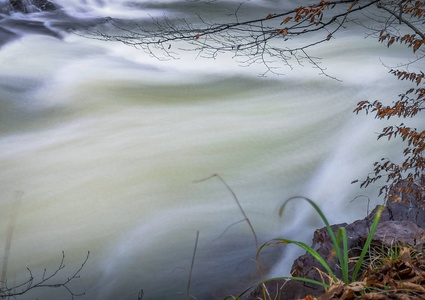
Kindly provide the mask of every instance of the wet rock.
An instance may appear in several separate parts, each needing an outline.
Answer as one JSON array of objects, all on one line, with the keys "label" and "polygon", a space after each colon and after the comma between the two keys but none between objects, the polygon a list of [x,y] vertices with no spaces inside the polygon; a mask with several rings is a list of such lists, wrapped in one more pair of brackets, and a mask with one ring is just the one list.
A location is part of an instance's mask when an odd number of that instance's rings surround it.
[{"label": "wet rock", "polygon": [[12,7],[15,11],[24,12],[24,5],[22,1],[23,0],[9,0],[9,2]]},{"label": "wet rock", "polygon": [[40,11],[53,11],[57,9],[56,5],[46,0],[34,0],[30,1],[20,0],[9,0],[9,3],[12,7],[15,12],[28,13]]},{"label": "wet rock", "polygon": [[33,0],[33,4],[37,7],[43,11],[53,11],[57,9],[58,7],[56,5],[49,1],[45,0]]},{"label": "wet rock", "polygon": [[[425,243],[425,229],[418,227],[416,224],[409,221],[385,221],[378,224],[376,231],[372,240],[372,242],[377,244],[382,245],[389,247],[399,244],[410,246],[417,246],[421,245]],[[366,235],[362,238],[366,239],[368,237]]]}]

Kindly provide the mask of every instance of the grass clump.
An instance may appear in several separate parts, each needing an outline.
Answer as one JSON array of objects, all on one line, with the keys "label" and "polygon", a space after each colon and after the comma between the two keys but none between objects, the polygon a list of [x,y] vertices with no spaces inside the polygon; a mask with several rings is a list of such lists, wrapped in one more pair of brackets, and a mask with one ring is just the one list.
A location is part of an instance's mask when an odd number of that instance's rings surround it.
[{"label": "grass clump", "polygon": [[[335,295],[343,291],[344,295],[343,299],[348,300],[347,296],[354,295],[354,292],[360,292],[365,290],[366,286],[361,282],[356,281],[370,247],[375,232],[380,219],[384,206],[379,206],[375,216],[367,238],[360,255],[357,259],[353,272],[349,272],[349,265],[352,261],[349,257],[348,239],[346,229],[343,227],[339,228],[337,234],[334,233],[327,219],[321,210],[315,202],[305,197],[292,197],[283,203],[278,213],[281,217],[288,202],[300,198],[305,200],[310,203],[323,221],[331,239],[333,246],[331,257],[337,255],[339,266],[342,271],[342,278],[337,277],[325,258],[320,255],[316,250],[302,242],[281,238],[276,238],[265,243],[258,247],[257,258],[259,258],[262,250],[266,247],[274,245],[287,244],[293,244],[303,249],[318,261],[323,267],[325,271],[318,271],[322,276],[322,281],[315,280],[310,278],[292,276],[282,277],[277,277],[264,280],[260,283],[264,300],[275,300],[270,296],[264,283],[272,281],[295,280],[314,284],[323,287],[326,293],[332,293]],[[223,300],[239,300],[252,288],[250,287],[237,296],[227,296]],[[304,300],[314,300],[313,296],[308,296]],[[341,299],[339,298],[322,298],[325,299]]]},{"label": "grass clump", "polygon": [[358,276],[365,257],[367,253],[382,213],[384,206],[379,206],[371,227],[368,237],[358,258],[352,274],[349,271],[349,253],[346,228],[342,227],[338,229],[337,235],[336,236],[327,219],[321,210],[315,202],[305,197],[294,197],[287,200],[281,207],[278,214],[281,216],[288,202],[295,199],[300,198],[305,200],[313,206],[313,207],[325,224],[333,245],[332,255],[336,255],[342,272],[342,278],[338,278],[334,273],[325,258],[322,257],[316,250],[304,243],[287,239],[281,238],[274,239],[264,244],[259,248],[259,252],[265,247],[280,244],[293,244],[302,248],[319,262],[325,270],[324,278],[328,278],[327,283],[324,279],[322,282],[308,278],[298,277],[281,277],[270,279],[271,280],[297,280],[312,283],[324,287],[326,291],[333,285],[339,284],[346,285],[355,282]]},{"label": "grass clump", "polygon": [[[421,248],[416,248],[396,245],[389,247],[378,242],[378,245],[372,243],[374,235],[384,209],[384,205],[378,206],[365,242],[358,257],[349,257],[348,238],[346,229],[342,227],[335,232],[330,225],[326,217],[315,202],[305,197],[292,197],[283,203],[278,213],[281,217],[286,206],[292,200],[301,198],[307,201],[318,214],[324,223],[333,246],[330,257],[322,257],[318,252],[308,245],[302,242],[281,238],[272,239],[258,247],[256,238],[257,253],[257,261],[262,280],[258,286],[262,289],[259,296],[254,299],[269,300],[285,299],[285,295],[276,295],[272,297],[265,284],[272,281],[293,280],[314,284],[324,288],[324,294],[317,298],[310,295],[298,300],[319,300],[390,299],[410,300],[425,299],[425,251]],[[321,281],[309,278],[292,276],[264,279],[260,259],[260,253],[267,246],[293,244],[303,249],[321,264],[323,270],[317,270],[321,276]],[[255,232],[234,193],[221,177],[214,175],[222,181],[231,192],[251,229],[255,237]],[[222,300],[239,300],[253,288],[249,287],[237,296],[227,296]],[[331,267],[328,258],[337,257],[337,267],[341,272],[340,277],[335,274],[335,266]]]}]

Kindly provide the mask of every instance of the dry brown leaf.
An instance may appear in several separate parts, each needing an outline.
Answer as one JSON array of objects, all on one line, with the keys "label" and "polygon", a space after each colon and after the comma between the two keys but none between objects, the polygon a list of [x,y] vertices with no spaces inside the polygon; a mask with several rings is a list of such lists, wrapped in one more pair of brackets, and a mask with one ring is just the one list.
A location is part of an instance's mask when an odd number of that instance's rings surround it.
[{"label": "dry brown leaf", "polygon": [[318,300],[330,300],[336,297],[338,298],[341,294],[342,295],[344,288],[344,284],[341,282],[339,282],[329,288],[328,292],[327,292],[318,298]]},{"label": "dry brown leaf", "polygon": [[368,293],[363,295],[362,295],[357,298],[357,299],[368,300],[387,300],[388,298],[388,296],[380,293]]},{"label": "dry brown leaf", "polygon": [[404,262],[408,262],[410,265],[411,259],[411,252],[409,247],[403,247],[400,251],[399,255],[400,255],[402,261]]},{"label": "dry brown leaf", "polygon": [[348,284],[346,288],[350,289],[355,292],[358,292],[364,290],[367,285],[366,286],[366,282],[362,281],[356,281],[358,282],[353,282],[349,284]]},{"label": "dry brown leaf", "polygon": [[289,22],[292,18],[293,17],[287,17],[282,21],[281,25]]},{"label": "dry brown leaf", "polygon": [[347,10],[347,11],[351,11],[351,10],[354,6],[355,5],[356,5],[358,1],[357,0],[353,2]]},{"label": "dry brown leaf", "polygon": [[397,288],[402,289],[407,289],[412,291],[421,292],[425,293],[425,289],[422,285],[409,282],[397,282]]}]

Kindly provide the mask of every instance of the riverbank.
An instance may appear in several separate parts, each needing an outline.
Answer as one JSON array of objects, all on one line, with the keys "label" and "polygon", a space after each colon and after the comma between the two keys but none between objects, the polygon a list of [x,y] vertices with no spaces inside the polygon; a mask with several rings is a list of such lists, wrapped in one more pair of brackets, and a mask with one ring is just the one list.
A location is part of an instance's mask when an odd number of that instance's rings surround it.
[{"label": "riverbank", "polygon": [[[414,186],[414,192],[407,194],[393,190],[381,214],[381,218],[373,238],[362,273],[353,284],[346,286],[340,282],[334,283],[330,282],[331,288],[327,290],[320,286],[295,280],[273,280],[264,284],[271,299],[294,300],[301,299],[312,300],[316,298],[320,300],[341,299],[423,299],[425,295],[425,253],[423,249],[425,242],[425,205],[418,200],[418,195],[425,195],[424,181],[421,186]],[[332,229],[336,235],[339,228],[345,227],[347,232],[348,240],[349,257],[353,259],[352,268],[364,245],[378,209],[377,206],[367,217],[349,224],[344,223],[332,225]],[[291,270],[292,276],[306,278],[322,282],[329,282],[325,268],[311,254],[307,253],[294,260]],[[326,227],[314,231],[312,246],[321,257],[325,259],[338,279],[342,280],[342,274],[338,259],[333,251],[333,245]],[[257,287],[250,295],[244,298],[248,300],[262,299],[263,287]]]}]

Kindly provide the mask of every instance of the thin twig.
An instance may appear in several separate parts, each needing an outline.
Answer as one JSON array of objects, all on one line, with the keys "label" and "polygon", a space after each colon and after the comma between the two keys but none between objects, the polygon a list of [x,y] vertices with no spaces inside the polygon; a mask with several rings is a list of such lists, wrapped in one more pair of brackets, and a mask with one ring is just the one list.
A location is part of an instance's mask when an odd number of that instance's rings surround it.
[{"label": "thin twig", "polygon": [[192,273],[195,259],[195,257],[197,249],[198,242],[199,236],[199,231],[197,231],[195,243],[194,251],[193,253],[191,265],[189,275],[187,290],[186,296],[186,300],[189,300],[190,294],[190,289]]},{"label": "thin twig", "polygon": [[[196,181],[194,182],[201,182],[206,181],[215,177],[219,179],[225,186],[232,195],[233,198],[237,204],[244,218],[244,219],[247,223],[254,237],[256,250],[256,260],[258,269],[262,283],[264,280],[264,273],[261,261],[259,250],[259,245],[257,235],[253,226],[250,220],[246,214],[240,202],[235,193],[232,189],[227,183],[221,176],[217,174],[214,174],[209,177]],[[264,299],[267,299],[266,294],[267,292],[264,283],[262,284],[263,288]]]},{"label": "thin twig", "polygon": [[54,283],[50,283],[50,280],[52,280],[58,276],[59,272],[65,268],[65,254],[66,253],[62,252],[62,258],[60,262],[58,267],[48,276],[46,268],[44,271],[41,279],[37,280],[34,277],[32,272],[28,267],[27,269],[29,273],[29,279],[23,283],[13,287],[9,287],[5,285],[5,289],[0,289],[0,299],[8,299],[19,296],[25,294],[31,290],[41,288],[62,288],[66,290],[73,300],[76,297],[82,296],[86,293],[76,293],[71,290],[68,286],[69,283],[75,279],[80,278],[80,273],[87,262],[90,255],[89,250],[85,259],[79,268],[69,277],[58,282]]},{"label": "thin twig", "polygon": [[358,196],[357,196],[351,200],[350,199],[350,203],[361,197],[366,197],[367,199],[367,215],[369,215],[370,199],[368,196],[364,195],[360,195]]}]

